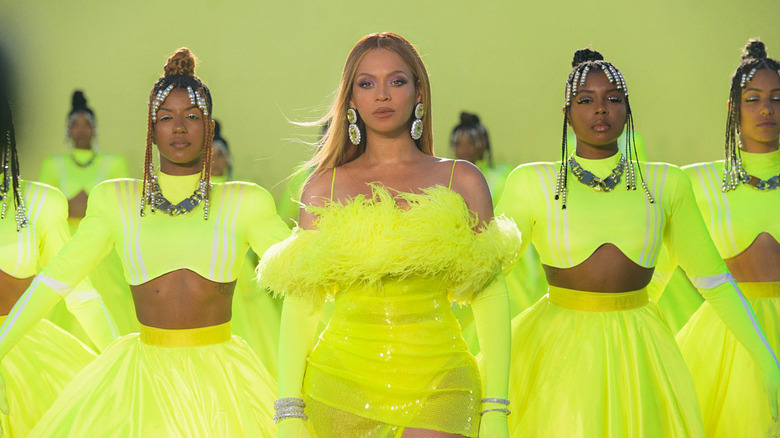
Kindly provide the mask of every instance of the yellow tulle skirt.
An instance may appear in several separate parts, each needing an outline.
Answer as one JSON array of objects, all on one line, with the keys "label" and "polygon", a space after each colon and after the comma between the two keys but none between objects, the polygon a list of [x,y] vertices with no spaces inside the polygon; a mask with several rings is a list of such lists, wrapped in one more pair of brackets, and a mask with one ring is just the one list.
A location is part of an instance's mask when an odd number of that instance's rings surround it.
[{"label": "yellow tulle skirt", "polygon": [[605,437],[625,438],[636,437],[703,437],[702,424],[692,380],[671,332],[655,305],[649,302],[646,289],[622,293],[602,293],[577,291],[550,286],[548,294],[513,320],[510,384],[509,397],[511,401],[509,420],[510,432],[512,437],[580,437],[584,438]]},{"label": "yellow tulle skirt", "polygon": [[[766,437],[768,431],[774,427],[769,410],[768,396],[762,382],[761,372],[752,358],[726,327],[709,304],[705,302],[676,337],[683,355],[692,372],[702,412],[707,437]],[[780,344],[780,282],[762,283],[740,283],[739,287],[752,306],[770,344],[776,353]]]},{"label": "yellow tulle skirt", "polygon": [[441,280],[415,277],[403,280],[387,280],[375,289],[358,286],[339,292],[336,298],[334,313],[309,357],[304,383],[307,413],[318,438],[384,437],[397,435],[405,428],[419,428],[476,437],[481,401],[481,385],[476,360],[469,352],[449,303]]},{"label": "yellow tulle skirt", "polygon": [[[81,370],[97,356],[71,335],[48,321],[44,320],[38,324],[10,350],[0,365],[7,389],[7,396],[9,407],[9,416],[0,415],[4,438],[25,437],[52,404],[65,386]],[[5,320],[5,316],[1,316],[0,323]]]},{"label": "yellow tulle skirt", "polygon": [[94,361],[72,380],[31,433],[29,437],[186,437],[190,438],[245,437],[275,437],[276,429],[272,421],[276,384],[244,341],[230,333],[230,322],[222,325],[194,329],[168,330],[141,326],[141,334],[132,334],[117,339]]}]

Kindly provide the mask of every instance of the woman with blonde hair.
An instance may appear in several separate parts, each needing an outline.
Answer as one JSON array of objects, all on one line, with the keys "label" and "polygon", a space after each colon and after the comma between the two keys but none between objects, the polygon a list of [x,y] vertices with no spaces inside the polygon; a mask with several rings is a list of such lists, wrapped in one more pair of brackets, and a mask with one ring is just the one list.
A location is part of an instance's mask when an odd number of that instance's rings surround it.
[{"label": "woman with blonde hair", "polygon": [[[514,224],[502,218],[492,218],[492,204],[486,182],[477,168],[469,163],[434,157],[428,72],[414,47],[404,38],[391,32],[367,35],[349,52],[334,105],[324,119],[333,121],[310,165],[315,169],[304,188],[299,226],[290,238],[269,249],[257,268],[261,284],[285,297],[280,335],[279,397],[275,404],[280,436],[289,437],[313,431],[318,437],[446,437],[507,436],[509,321],[506,291],[500,269],[515,259],[520,239]],[[472,304],[485,358],[484,395],[476,362],[469,352],[450,307],[451,300]],[[315,347],[310,348],[324,300],[335,300],[335,311]]]}]

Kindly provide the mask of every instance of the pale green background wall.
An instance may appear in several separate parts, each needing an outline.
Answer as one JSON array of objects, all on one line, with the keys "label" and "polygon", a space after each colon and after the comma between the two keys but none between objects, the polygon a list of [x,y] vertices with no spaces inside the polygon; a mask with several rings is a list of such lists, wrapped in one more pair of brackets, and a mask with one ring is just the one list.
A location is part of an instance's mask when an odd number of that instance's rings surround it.
[{"label": "pale green background wall", "polygon": [[64,150],[64,125],[73,88],[84,89],[97,115],[102,150],[125,153],[136,176],[140,173],[146,126],[146,98],[168,55],[177,47],[187,45],[202,59],[198,74],[209,84],[215,96],[215,116],[222,121],[236,158],[236,177],[255,181],[280,193],[280,182],[295,164],[309,156],[309,148],[291,139],[313,140],[317,129],[292,126],[286,119],[310,120],[321,115],[337,82],[347,52],[360,37],[372,31],[391,30],[406,36],[419,47],[430,72],[433,89],[433,112],[437,153],[448,156],[448,135],[462,108],[478,112],[489,128],[498,159],[511,163],[557,159],[560,141],[562,90],[573,50],[591,44],[624,72],[629,86],[638,131],[644,135],[650,158],[679,164],[720,158],[729,78],[738,63],[739,50],[749,37],[762,36],[773,56],[780,59],[780,0],[656,1],[407,1],[164,1],[18,1],[0,0],[0,40],[16,69],[17,91],[14,106],[25,177],[36,179],[41,159],[47,154]]}]

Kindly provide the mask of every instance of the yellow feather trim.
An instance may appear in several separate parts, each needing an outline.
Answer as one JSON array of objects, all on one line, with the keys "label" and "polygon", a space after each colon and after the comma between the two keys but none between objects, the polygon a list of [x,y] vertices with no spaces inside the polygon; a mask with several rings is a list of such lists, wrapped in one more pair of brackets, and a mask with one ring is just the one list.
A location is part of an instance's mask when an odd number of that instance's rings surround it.
[{"label": "yellow feather trim", "polygon": [[[470,301],[502,267],[509,268],[519,255],[520,234],[514,222],[503,216],[495,218],[478,232],[473,231],[477,223],[460,194],[444,186],[437,186],[425,189],[420,194],[402,193],[395,196],[382,184],[372,184],[373,197],[358,196],[346,204],[332,202],[323,207],[306,207],[318,217],[316,230],[295,229],[289,238],[271,247],[263,256],[257,268],[259,284],[278,295],[293,294],[321,302],[333,298],[338,291],[359,284],[375,286],[386,277],[401,279],[411,276],[442,276],[450,292],[450,299],[462,303]],[[409,206],[405,209],[398,206],[397,201]]]}]

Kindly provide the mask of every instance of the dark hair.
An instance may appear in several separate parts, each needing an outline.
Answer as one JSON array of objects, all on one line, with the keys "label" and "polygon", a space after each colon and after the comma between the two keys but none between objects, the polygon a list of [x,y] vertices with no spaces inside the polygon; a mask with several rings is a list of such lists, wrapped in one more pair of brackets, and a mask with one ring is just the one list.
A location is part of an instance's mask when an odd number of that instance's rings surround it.
[{"label": "dark hair", "polygon": [[20,169],[16,144],[15,132],[11,108],[10,104],[4,91],[0,88],[0,131],[3,135],[4,146],[0,155],[0,168],[3,172],[2,191],[6,195],[2,201],[2,216],[5,216],[7,197],[9,190],[13,193],[17,231],[26,226],[27,219],[24,202],[20,187]]},{"label": "dark hair", "polygon": [[767,56],[764,43],[758,39],[749,39],[743,50],[740,63],[732,77],[728,103],[728,111],[726,123],[725,144],[725,166],[721,190],[726,191],[735,189],[742,177],[747,175],[742,175],[740,148],[737,146],[740,142],[739,138],[741,114],[741,97],[743,88],[751,81],[757,70],[770,69],[780,74],[780,62]]},{"label": "dark hair", "polygon": [[621,72],[612,64],[604,60],[603,54],[589,48],[576,50],[571,64],[573,68],[566,81],[564,115],[562,133],[561,164],[558,176],[555,193],[555,200],[562,198],[561,208],[566,209],[566,203],[568,164],[567,128],[571,110],[571,99],[577,95],[578,88],[584,85],[588,73],[592,70],[600,70],[606,76],[610,83],[615,84],[618,89],[623,91],[626,108],[626,129],[627,133],[626,144],[628,168],[625,176],[628,190],[636,190],[634,168],[638,170],[643,189],[649,202],[653,204],[654,200],[648,189],[643,177],[641,166],[634,166],[634,162],[639,160],[635,143],[633,115],[631,110],[626,82]]},{"label": "dark hair", "polygon": [[489,136],[487,130],[476,114],[465,112],[460,113],[460,123],[453,128],[450,139],[450,143],[453,148],[457,141],[459,135],[467,135],[474,143],[479,145],[482,149],[488,153],[488,165],[492,167],[492,155],[490,145]]},{"label": "dark hair", "polygon": [[156,111],[159,106],[173,89],[190,89],[205,100],[206,110],[203,115],[204,127],[204,145],[201,174],[201,180],[205,182],[206,190],[204,196],[205,203],[204,218],[208,218],[208,205],[210,193],[211,155],[214,134],[211,121],[212,107],[212,97],[209,89],[203,81],[195,75],[196,57],[188,48],[182,47],[174,52],[168,59],[164,67],[164,75],[157,80],[152,89],[149,98],[149,102],[143,183],[141,215],[143,216],[145,203],[151,203],[151,184],[153,172],[153,150],[152,146],[153,128],[156,121]]},{"label": "dark hair", "polygon": [[73,92],[71,103],[71,109],[68,115],[68,125],[70,125],[78,114],[85,114],[92,127],[95,128],[95,116],[93,110],[88,107],[86,98],[82,90],[77,90]]}]

